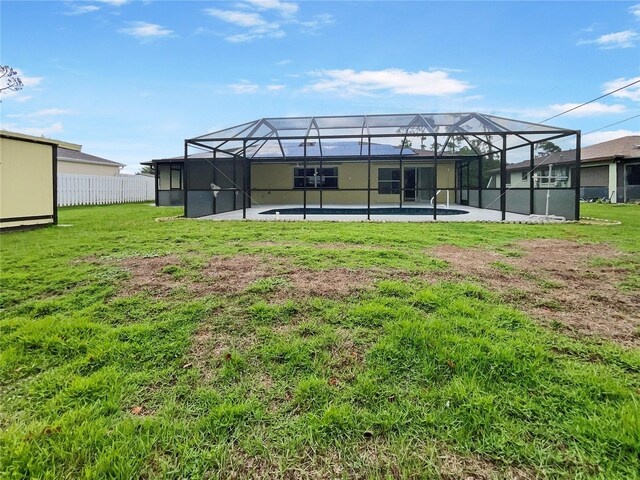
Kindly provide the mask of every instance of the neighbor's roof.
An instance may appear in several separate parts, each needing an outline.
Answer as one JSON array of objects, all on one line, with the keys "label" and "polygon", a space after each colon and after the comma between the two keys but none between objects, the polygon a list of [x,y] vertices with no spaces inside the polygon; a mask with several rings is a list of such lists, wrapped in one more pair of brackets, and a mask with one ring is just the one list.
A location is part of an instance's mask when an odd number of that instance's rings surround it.
[{"label": "neighbor's roof", "polygon": [[[631,159],[640,158],[640,136],[626,136],[592,145],[585,147],[581,149],[581,164],[604,161],[611,161],[619,159]],[[573,149],[554,153],[534,159],[534,165],[537,166],[541,164],[545,165],[554,164],[571,163],[575,162],[575,149]],[[521,162],[507,165],[507,170],[519,170],[529,168],[529,159]]]},{"label": "neighbor's roof", "polygon": [[[484,146],[484,152],[501,150],[503,134],[507,136],[507,149],[532,142],[539,142],[555,137],[577,133],[573,130],[472,112],[467,113],[429,113],[335,116],[276,118],[264,118],[189,139],[188,143],[220,151],[233,152],[246,145],[250,157],[252,150],[256,154],[262,150],[265,144],[275,145],[269,151],[283,157],[288,156],[284,143],[292,143],[295,152],[295,141],[316,141],[320,143],[326,140],[377,138],[399,139],[433,135],[460,135],[464,141],[477,140]],[[399,140],[390,143],[401,144]]]},{"label": "neighbor's roof", "polygon": [[65,148],[58,148],[58,160],[73,162],[78,163],[82,163],[121,167],[126,165],[117,162],[92,155],[84,153],[80,151],[72,150]]},{"label": "neighbor's roof", "polygon": [[588,161],[596,161],[617,158],[625,159],[632,158],[640,158],[640,136],[635,135],[633,136],[626,136],[592,145],[581,149],[581,157],[583,162]]}]

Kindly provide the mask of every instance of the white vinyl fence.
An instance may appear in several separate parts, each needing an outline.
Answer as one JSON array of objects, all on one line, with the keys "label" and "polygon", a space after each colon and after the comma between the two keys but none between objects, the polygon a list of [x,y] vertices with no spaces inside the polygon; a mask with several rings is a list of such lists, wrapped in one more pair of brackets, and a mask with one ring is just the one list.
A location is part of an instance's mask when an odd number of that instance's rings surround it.
[{"label": "white vinyl fence", "polygon": [[57,203],[60,206],[106,204],[151,201],[155,200],[155,178],[140,175],[124,176],[104,176],[92,175],[58,174],[57,179]]}]

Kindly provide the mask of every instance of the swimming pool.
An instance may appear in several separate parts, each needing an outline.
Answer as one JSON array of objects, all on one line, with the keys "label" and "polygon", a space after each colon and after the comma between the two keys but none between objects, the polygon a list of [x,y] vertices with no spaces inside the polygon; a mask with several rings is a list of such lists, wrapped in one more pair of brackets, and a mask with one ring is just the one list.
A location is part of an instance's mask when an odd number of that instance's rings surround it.
[{"label": "swimming pool", "polygon": [[[395,207],[373,207],[369,210],[371,215],[433,215],[433,208],[427,207],[405,207],[401,208]],[[306,215],[367,215],[367,208],[357,207],[328,207],[326,208],[306,207]],[[281,215],[303,215],[305,210],[301,207],[295,207],[293,208],[278,208],[260,212],[261,215],[274,215],[278,212]],[[445,208],[437,208],[436,215],[458,215],[467,214],[468,212],[464,210]]]}]

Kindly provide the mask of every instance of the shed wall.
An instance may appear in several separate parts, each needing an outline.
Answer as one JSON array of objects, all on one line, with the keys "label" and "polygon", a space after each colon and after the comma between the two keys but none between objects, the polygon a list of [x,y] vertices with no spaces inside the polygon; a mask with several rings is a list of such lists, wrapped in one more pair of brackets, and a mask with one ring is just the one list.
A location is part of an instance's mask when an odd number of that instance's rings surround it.
[{"label": "shed wall", "polygon": [[[45,224],[53,223],[54,219],[53,163],[52,158],[54,146],[6,138],[0,138],[0,220],[0,228]],[[22,218],[22,220],[7,222],[8,218]],[[28,217],[42,217],[48,218],[29,219]]]}]

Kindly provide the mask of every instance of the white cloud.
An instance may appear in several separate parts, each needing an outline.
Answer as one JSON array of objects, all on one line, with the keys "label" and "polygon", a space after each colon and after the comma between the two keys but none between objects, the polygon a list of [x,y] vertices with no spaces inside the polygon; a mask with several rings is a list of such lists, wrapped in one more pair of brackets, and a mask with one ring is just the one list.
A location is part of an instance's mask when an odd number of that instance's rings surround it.
[{"label": "white cloud", "polygon": [[203,12],[235,27],[241,28],[243,31],[231,32],[225,36],[226,40],[233,43],[247,42],[263,38],[281,38],[286,36],[285,27],[295,25],[301,26],[304,33],[313,33],[323,26],[334,22],[330,14],[320,14],[310,20],[301,20],[297,18],[299,7],[297,3],[278,0],[245,0],[235,4],[234,9],[206,8]]},{"label": "white cloud", "polygon": [[[527,119],[536,119],[540,121],[549,117],[557,115],[565,111],[580,105],[579,103],[565,103],[563,104],[553,104],[545,107],[531,108],[499,108],[492,110],[498,114],[518,118],[519,117]],[[620,104],[607,104],[599,102],[593,102],[567,113],[562,116],[573,117],[594,117],[604,115],[623,113],[627,110],[627,106]]]},{"label": "white cloud", "polygon": [[207,14],[215,17],[225,22],[244,27],[252,27],[263,26],[267,23],[260,14],[249,12],[245,12],[226,10],[222,10],[214,8],[210,8],[205,10]]},{"label": "white cloud", "polygon": [[277,62],[276,63],[277,66],[283,66],[291,63],[291,61],[290,59],[287,59]]},{"label": "white cloud", "polygon": [[[613,97],[622,98],[640,102],[640,83],[636,83],[636,84],[612,94]],[[640,76],[632,78],[620,78],[607,82],[603,86],[603,93],[610,92],[636,81],[640,82]]]},{"label": "white cloud", "polygon": [[305,32],[309,33],[313,33],[325,26],[333,24],[334,20],[332,16],[328,14],[318,14],[313,20],[297,21],[293,22],[303,27]]},{"label": "white cloud", "polygon": [[209,15],[215,17],[227,23],[240,27],[246,28],[249,30],[242,33],[227,35],[226,40],[233,43],[241,43],[264,37],[281,38],[286,34],[280,28],[280,24],[266,21],[260,14],[253,12],[246,12],[227,10],[222,10],[214,8],[204,10]]},{"label": "white cloud", "polygon": [[174,32],[159,25],[140,21],[135,22],[129,22],[131,26],[128,28],[121,29],[118,31],[140,39],[151,39],[171,36]]},{"label": "white cloud", "polygon": [[357,72],[351,69],[337,70],[325,70],[311,73],[321,79],[307,86],[306,90],[321,92],[335,92],[345,95],[369,95],[379,92],[388,91],[397,95],[409,95],[442,96],[458,94],[466,91],[472,87],[467,82],[451,78],[447,72],[441,71],[425,71],[409,72],[399,69],[390,68],[388,69]]},{"label": "white cloud", "polygon": [[23,71],[18,69],[16,69],[18,75],[22,81],[25,88],[26,87],[33,87],[37,86],[42,82],[43,78],[44,77],[31,77],[24,75]]},{"label": "white cloud", "polygon": [[15,98],[15,100],[16,102],[23,103],[28,101],[32,99],[34,97],[30,96],[19,96]]},{"label": "white cloud", "polygon": [[277,91],[285,88],[286,86],[282,84],[273,84],[267,86],[267,90],[272,91]]},{"label": "white cloud", "polygon": [[50,109],[45,109],[34,112],[22,114],[10,114],[6,117],[13,118],[36,118],[49,116],[66,115],[73,114],[74,112],[69,110],[57,108],[48,108]]},{"label": "white cloud", "polygon": [[619,129],[621,130],[602,131],[591,133],[586,134],[582,136],[582,145],[587,146],[622,137],[634,135],[640,135],[640,130],[636,131],[629,130],[623,129]]},{"label": "white cloud", "polygon": [[93,12],[100,10],[100,7],[95,5],[72,5],[70,11],[66,12],[66,15],[80,15]]},{"label": "white cloud", "polygon": [[245,0],[245,2],[260,9],[265,10],[275,10],[285,16],[293,16],[298,12],[299,8],[298,4],[291,2],[282,2],[279,0]]},{"label": "white cloud", "polygon": [[104,3],[113,6],[121,6],[128,3],[129,0],[95,0],[101,3]]},{"label": "white cloud", "polygon": [[60,133],[64,131],[64,128],[61,122],[55,122],[50,125],[46,126],[38,127],[22,127],[17,125],[11,124],[6,124],[2,126],[10,131],[12,131],[29,135],[38,136],[50,137],[52,135]]},{"label": "white cloud", "polygon": [[582,40],[578,42],[579,45],[584,44],[595,44],[604,49],[625,48],[630,48],[634,46],[639,37],[638,33],[632,30],[628,30],[619,32],[602,35],[594,40]]},{"label": "white cloud", "polygon": [[259,89],[259,85],[251,83],[246,80],[241,80],[240,82],[233,84],[228,85],[231,91],[236,94],[249,94],[256,93]]},{"label": "white cloud", "polygon": [[629,8],[629,12],[639,20],[640,20],[640,4],[635,4],[637,5],[634,5]]},{"label": "white cloud", "polygon": [[[603,115],[621,113],[627,110],[625,106],[620,104],[607,104],[599,102],[594,102],[583,106],[565,114],[566,116],[581,117]],[[554,115],[576,107],[580,105],[579,103],[565,103],[563,104],[554,104],[549,106],[546,112],[549,115]]]}]

